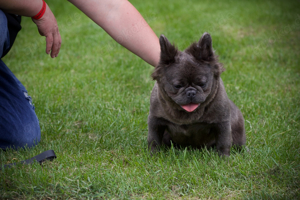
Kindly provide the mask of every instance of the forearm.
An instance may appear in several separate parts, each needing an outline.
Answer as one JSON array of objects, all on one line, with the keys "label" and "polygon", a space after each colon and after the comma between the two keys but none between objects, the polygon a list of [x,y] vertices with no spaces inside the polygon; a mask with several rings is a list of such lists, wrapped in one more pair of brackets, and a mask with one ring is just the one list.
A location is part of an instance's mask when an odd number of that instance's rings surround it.
[{"label": "forearm", "polygon": [[32,17],[36,15],[41,9],[43,4],[42,0],[0,0],[0,9],[1,9],[9,13],[25,16]]},{"label": "forearm", "polygon": [[119,43],[126,48],[132,52],[140,57],[151,65],[155,66],[159,63],[160,48],[158,38],[144,19],[131,3],[126,0],[84,0],[86,1],[78,0],[68,0],[82,11],[96,23],[100,26],[113,38]]}]

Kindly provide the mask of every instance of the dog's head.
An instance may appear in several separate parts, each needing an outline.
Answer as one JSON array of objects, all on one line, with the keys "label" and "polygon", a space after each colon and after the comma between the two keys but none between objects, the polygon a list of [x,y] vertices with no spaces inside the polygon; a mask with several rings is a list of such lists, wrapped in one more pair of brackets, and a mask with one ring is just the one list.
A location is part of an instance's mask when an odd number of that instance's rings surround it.
[{"label": "dog's head", "polygon": [[153,79],[156,80],[159,86],[166,97],[175,103],[178,109],[183,109],[188,112],[193,112],[203,103],[204,103],[211,92],[214,81],[219,78],[224,69],[218,61],[217,57],[213,52],[211,36],[207,33],[204,33],[198,42],[194,43],[183,52],[179,51],[175,46],[171,44],[165,36],[161,35],[159,39],[161,48],[160,62],[152,74]]}]

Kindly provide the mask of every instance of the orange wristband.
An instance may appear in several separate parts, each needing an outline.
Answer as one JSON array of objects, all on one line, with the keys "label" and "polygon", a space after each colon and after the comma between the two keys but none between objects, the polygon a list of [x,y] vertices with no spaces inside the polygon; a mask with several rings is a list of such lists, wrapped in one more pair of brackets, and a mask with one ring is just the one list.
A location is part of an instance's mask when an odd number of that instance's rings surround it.
[{"label": "orange wristband", "polygon": [[32,18],[36,20],[40,19],[44,14],[46,10],[46,2],[43,0],[43,4],[42,8],[37,15],[33,16]]}]

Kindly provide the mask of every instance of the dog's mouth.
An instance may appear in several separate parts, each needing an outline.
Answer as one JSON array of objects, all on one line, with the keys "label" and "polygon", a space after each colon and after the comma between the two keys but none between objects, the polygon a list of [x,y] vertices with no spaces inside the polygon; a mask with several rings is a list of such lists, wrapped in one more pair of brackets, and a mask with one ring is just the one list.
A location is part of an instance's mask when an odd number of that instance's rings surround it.
[{"label": "dog's mouth", "polygon": [[181,105],[182,108],[188,112],[192,112],[197,109],[197,107],[201,104],[189,104],[185,105]]}]

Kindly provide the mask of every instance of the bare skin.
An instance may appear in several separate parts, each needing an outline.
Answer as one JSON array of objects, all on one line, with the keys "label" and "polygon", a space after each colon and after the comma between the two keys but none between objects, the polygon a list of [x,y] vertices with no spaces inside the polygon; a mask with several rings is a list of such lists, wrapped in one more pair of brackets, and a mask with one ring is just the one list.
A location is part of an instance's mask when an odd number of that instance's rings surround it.
[{"label": "bare skin", "polygon": [[[128,0],[68,0],[83,12],[97,24],[101,27],[114,39],[123,46],[153,66],[157,66],[159,61],[160,53],[160,45],[157,37],[153,31],[141,15]],[[61,36],[60,36],[56,20],[48,5],[46,11],[42,18],[38,20],[33,20],[35,24],[36,24],[41,35],[46,37],[46,53],[51,53],[52,59],[58,55],[61,45]],[[40,10],[42,6],[42,0],[22,0],[24,1],[16,0],[0,0],[0,8],[10,13],[31,17],[35,16]]]}]

